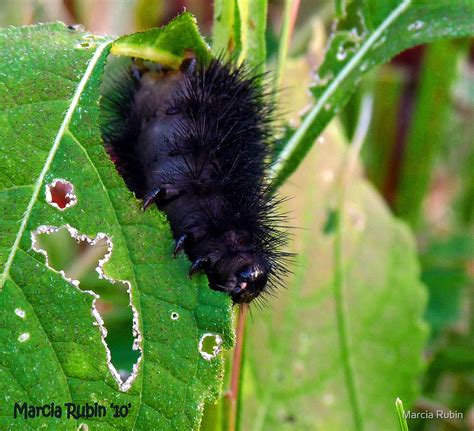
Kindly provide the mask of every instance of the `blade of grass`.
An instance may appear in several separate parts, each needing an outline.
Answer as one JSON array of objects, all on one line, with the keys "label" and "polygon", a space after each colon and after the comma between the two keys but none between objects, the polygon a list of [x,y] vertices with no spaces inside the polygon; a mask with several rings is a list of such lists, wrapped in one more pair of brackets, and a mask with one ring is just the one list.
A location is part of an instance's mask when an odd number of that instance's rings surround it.
[{"label": "blade of grass", "polygon": [[409,431],[408,425],[407,423],[404,409],[403,404],[400,398],[397,398],[395,403],[396,407],[401,431]]},{"label": "blade of grass", "polygon": [[397,122],[400,104],[406,79],[404,71],[390,65],[383,66],[377,71],[374,89],[375,100],[374,101],[374,116],[371,129],[363,151],[362,156],[366,173],[372,184],[376,186],[379,191],[383,191],[385,179],[389,168],[390,157],[397,137],[398,126]]},{"label": "blade of grass", "polygon": [[423,203],[429,184],[435,161],[446,135],[446,119],[451,103],[451,91],[456,75],[458,60],[466,45],[444,39],[427,47],[423,63],[411,126],[408,134],[402,165],[399,172],[400,177],[395,200],[395,212],[413,227],[417,226]]},{"label": "blade of grass", "polygon": [[360,431],[364,429],[364,420],[360,401],[357,390],[357,384],[355,380],[355,372],[351,353],[346,314],[346,306],[344,293],[346,286],[344,262],[343,242],[344,232],[343,227],[346,195],[346,191],[355,168],[359,154],[368,131],[372,115],[373,99],[372,95],[365,95],[362,100],[362,104],[357,128],[351,145],[347,150],[346,156],[339,176],[340,180],[338,191],[338,211],[339,215],[336,219],[336,228],[334,246],[334,268],[333,285],[336,304],[336,316],[338,328],[341,357],[344,373],[345,381],[351,405],[354,424],[356,430]]}]

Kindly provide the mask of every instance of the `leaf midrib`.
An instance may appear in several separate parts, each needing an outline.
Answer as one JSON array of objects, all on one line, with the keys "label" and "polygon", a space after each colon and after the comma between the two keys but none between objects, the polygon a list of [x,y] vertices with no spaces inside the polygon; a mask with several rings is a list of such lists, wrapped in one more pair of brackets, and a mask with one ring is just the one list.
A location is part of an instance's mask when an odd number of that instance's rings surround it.
[{"label": "leaf midrib", "polygon": [[34,206],[37,200],[46,175],[49,169],[63,137],[68,127],[75,110],[79,103],[80,98],[91,75],[104,50],[112,41],[107,41],[98,46],[98,47],[88,64],[86,70],[77,87],[65,116],[56,136],[43,168],[34,185],[32,196],[21,220],[21,223],[8,257],[3,271],[0,277],[0,290],[2,289],[5,282],[9,275],[11,265],[19,248],[20,242],[25,231]]}]

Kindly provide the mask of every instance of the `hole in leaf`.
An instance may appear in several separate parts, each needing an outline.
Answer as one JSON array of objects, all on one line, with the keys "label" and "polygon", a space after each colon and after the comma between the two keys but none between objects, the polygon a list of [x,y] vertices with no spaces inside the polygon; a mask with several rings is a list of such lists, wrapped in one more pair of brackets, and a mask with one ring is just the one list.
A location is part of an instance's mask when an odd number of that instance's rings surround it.
[{"label": "hole in leaf", "polygon": [[18,341],[24,343],[22,342],[26,342],[30,337],[30,333],[26,332],[27,333],[23,333],[18,337]]},{"label": "hole in leaf", "polygon": [[26,314],[24,310],[19,308],[18,308],[16,309],[15,310],[15,314],[19,317],[23,319],[25,318]]},{"label": "hole in leaf", "polygon": [[172,320],[178,320],[179,318],[179,314],[176,312],[172,312],[170,316]]},{"label": "hole in leaf", "polygon": [[58,209],[63,210],[67,208],[71,207],[77,203],[77,198],[74,192],[73,185],[69,181],[60,179],[56,179],[50,184],[46,185],[46,200],[49,204]]},{"label": "hole in leaf", "polygon": [[211,360],[217,356],[221,350],[222,341],[222,337],[218,334],[206,333],[201,338],[199,344],[199,351],[202,357],[207,360]]},{"label": "hole in leaf", "polygon": [[77,44],[76,47],[78,49],[87,49],[91,47],[95,46],[95,44],[87,41],[85,41]]},{"label": "hole in leaf", "polygon": [[45,255],[47,266],[59,272],[64,278],[84,292],[94,296],[92,312],[101,331],[103,342],[107,352],[109,369],[120,385],[121,390],[128,390],[136,375],[138,362],[140,358],[140,343],[141,337],[138,331],[137,314],[135,308],[131,305],[130,286],[128,282],[115,280],[107,277],[103,272],[102,266],[109,259],[112,252],[112,244],[109,238],[104,234],[99,234],[93,239],[79,233],[70,226],[56,227],[42,226],[32,233],[33,249]]}]

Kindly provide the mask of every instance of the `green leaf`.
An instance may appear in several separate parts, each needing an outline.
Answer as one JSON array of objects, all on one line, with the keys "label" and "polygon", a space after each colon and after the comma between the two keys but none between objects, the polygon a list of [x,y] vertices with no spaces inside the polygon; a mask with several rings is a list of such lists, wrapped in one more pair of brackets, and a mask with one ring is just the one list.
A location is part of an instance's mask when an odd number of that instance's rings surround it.
[{"label": "green leaf", "polygon": [[235,0],[214,0],[214,15],[212,41],[212,51],[215,56],[224,56],[226,59],[236,49],[240,50],[239,28],[237,28],[240,24],[236,17],[236,5]]},{"label": "green leaf", "polygon": [[[244,429],[261,430],[319,429],[324,430],[397,430],[397,419],[393,411],[393,400],[398,396],[411,406],[418,392],[418,381],[422,368],[422,354],[427,332],[422,317],[426,300],[425,289],[419,280],[420,272],[413,238],[406,226],[395,219],[374,189],[359,174],[349,177],[343,208],[335,198],[340,192],[339,179],[347,175],[345,143],[339,128],[329,127],[324,140],[318,144],[282,191],[284,195],[292,196],[291,205],[293,223],[298,229],[293,251],[297,252],[298,259],[293,267],[294,275],[287,281],[288,289],[280,293],[276,300],[272,299],[271,309],[254,314],[248,336],[250,356],[247,364],[251,369],[252,380],[244,382],[244,395],[249,387],[255,390],[244,399]],[[337,231],[327,236],[324,232],[332,208],[338,208]]]},{"label": "green leaf", "polygon": [[400,178],[394,206],[396,214],[405,220],[413,227],[417,227],[422,207],[436,159],[447,136],[447,117],[451,103],[451,90],[456,77],[457,68],[461,53],[465,53],[467,45],[445,41],[440,41],[426,48],[416,96],[416,101],[413,112],[403,155],[403,168],[400,173]]},{"label": "green leaf", "polygon": [[244,61],[257,71],[264,72],[265,68],[266,54],[266,43],[265,36],[267,20],[267,0],[215,0],[214,5],[213,40],[212,49],[214,56],[221,56],[228,59],[231,53],[238,53],[239,62]]},{"label": "green leaf", "polygon": [[111,49],[111,53],[118,56],[134,57],[157,62],[172,68],[177,68],[190,50],[195,54],[197,58],[205,60],[209,58],[209,48],[200,35],[195,18],[192,14],[186,12],[179,15],[166,26],[124,36],[116,40]]},{"label": "green leaf", "polygon": [[241,50],[239,60],[246,62],[257,70],[264,72],[265,68],[266,52],[266,44],[265,37],[267,14],[267,0],[237,0],[238,9],[240,18],[240,28]]},{"label": "green leaf", "polygon": [[[445,38],[465,37],[474,34],[472,19],[474,12],[474,2],[467,0],[446,1],[442,0],[405,0],[401,2],[392,0],[385,2],[370,1],[366,2],[352,2],[352,14],[347,13],[347,19],[341,23],[340,28],[331,38],[331,42],[323,63],[319,68],[315,85],[310,89],[317,102],[305,116],[300,127],[287,133],[285,144],[274,167],[275,186],[281,185],[288,176],[292,174],[308,152],[317,137],[331,120],[347,102],[362,76],[376,65],[382,64],[398,53],[413,46]],[[348,30],[348,23],[354,24],[352,28]]]},{"label": "green leaf", "polygon": [[[230,300],[226,295],[209,290],[205,276],[190,280],[185,276],[190,263],[185,258],[171,259],[172,237],[164,215],[154,210],[143,213],[104,151],[98,128],[100,78],[111,41],[94,35],[69,30],[62,23],[5,30],[0,31],[0,97],[3,103],[0,118],[0,241],[1,281],[0,308],[0,429],[47,428],[76,430],[82,422],[91,429],[194,429],[198,427],[204,402],[217,398],[224,364],[220,355],[208,360],[200,350],[200,342],[206,334],[212,334],[223,348],[231,348],[233,341]],[[131,380],[124,383],[108,359],[101,320],[94,308],[94,295],[69,282],[58,272],[49,267],[44,256],[33,248],[34,233],[41,227],[66,225],[76,229],[78,234],[94,238],[103,232],[113,245],[110,256],[101,266],[103,273],[112,280],[130,283],[131,305],[136,311],[137,344],[141,347],[142,357]],[[63,407],[65,402],[101,404],[108,408],[107,417],[90,419],[44,418],[29,419],[13,418],[13,402],[41,405],[52,402]],[[58,177],[72,183],[77,203],[61,211],[50,204],[45,189]],[[130,405],[128,417],[114,418],[110,403]]]},{"label": "green leaf", "polygon": [[469,264],[474,258],[474,239],[471,235],[460,234],[434,241],[421,253],[421,259],[423,271],[422,280],[428,286],[429,298],[426,311],[426,319],[432,328],[431,336],[435,342],[446,328],[456,323],[462,315],[462,301],[463,295],[470,283]]}]

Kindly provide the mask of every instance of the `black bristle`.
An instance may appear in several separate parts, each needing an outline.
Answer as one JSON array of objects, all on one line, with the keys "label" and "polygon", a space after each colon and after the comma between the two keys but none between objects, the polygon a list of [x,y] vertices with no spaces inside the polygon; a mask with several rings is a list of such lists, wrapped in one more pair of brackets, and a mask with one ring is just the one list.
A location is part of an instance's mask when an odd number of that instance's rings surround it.
[{"label": "black bristle", "polygon": [[206,272],[211,288],[227,292],[235,302],[249,302],[263,292],[267,293],[280,285],[287,272],[289,254],[281,251],[287,244],[286,217],[276,211],[281,199],[270,193],[270,184],[266,175],[271,154],[273,107],[264,89],[264,78],[245,67],[214,60],[207,64],[198,64],[196,60],[188,59],[183,62],[180,70],[165,70],[159,67],[151,67],[135,61],[104,95],[102,101],[102,132],[106,147],[127,185],[147,206],[149,202],[156,202],[158,208],[166,213],[176,240],[192,261],[194,270],[198,268]]}]

